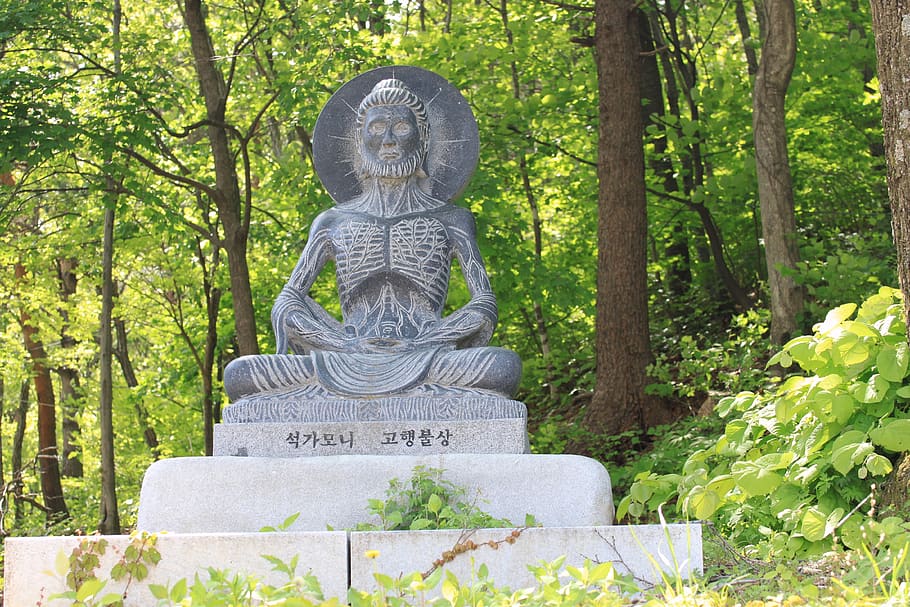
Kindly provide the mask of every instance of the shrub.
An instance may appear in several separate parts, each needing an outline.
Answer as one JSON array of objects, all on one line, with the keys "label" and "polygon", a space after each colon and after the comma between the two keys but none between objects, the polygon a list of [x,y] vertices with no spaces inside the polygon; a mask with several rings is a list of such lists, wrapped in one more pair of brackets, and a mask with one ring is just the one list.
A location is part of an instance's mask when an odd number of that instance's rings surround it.
[{"label": "shrub", "polygon": [[813,328],[814,333],[791,340],[769,362],[789,369],[796,363],[802,371],[782,381],[772,390],[763,393],[745,392],[722,399],[715,410],[727,420],[723,435],[713,445],[693,451],[677,474],[658,474],[648,470],[637,475],[628,495],[619,504],[617,516],[641,517],[666,502],[674,502],[679,516],[712,520],[738,544],[760,546],[764,553],[788,556],[817,553],[830,548],[832,543],[855,547],[871,542],[873,527],[881,528],[866,511],[873,496],[873,483],[890,472],[897,454],[910,449],[910,417],[907,405],[910,387],[904,385],[910,359],[899,291],[883,287],[859,307],[848,303],[830,311],[823,322]]}]

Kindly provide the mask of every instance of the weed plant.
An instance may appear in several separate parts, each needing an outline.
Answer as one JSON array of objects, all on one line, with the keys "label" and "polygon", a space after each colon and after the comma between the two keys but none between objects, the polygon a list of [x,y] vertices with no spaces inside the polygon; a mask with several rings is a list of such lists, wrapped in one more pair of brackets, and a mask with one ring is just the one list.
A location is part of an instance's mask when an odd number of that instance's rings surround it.
[{"label": "weed plant", "polygon": [[669,472],[655,466],[637,473],[628,494],[619,504],[617,515],[629,519],[649,519],[662,503],[682,519],[711,520],[724,536],[749,554],[767,562],[786,563],[787,569],[772,572],[779,580],[794,572],[791,562],[813,558],[850,564],[843,567],[843,584],[888,578],[889,593],[906,580],[910,526],[903,518],[875,512],[876,487],[892,470],[897,458],[910,448],[910,386],[907,378],[910,359],[899,291],[883,288],[860,305],[846,304],[832,309],[810,334],[790,340],[768,363],[797,371],[764,391],[747,391],[721,399],[716,410],[725,423],[723,431],[696,442],[681,467]]}]

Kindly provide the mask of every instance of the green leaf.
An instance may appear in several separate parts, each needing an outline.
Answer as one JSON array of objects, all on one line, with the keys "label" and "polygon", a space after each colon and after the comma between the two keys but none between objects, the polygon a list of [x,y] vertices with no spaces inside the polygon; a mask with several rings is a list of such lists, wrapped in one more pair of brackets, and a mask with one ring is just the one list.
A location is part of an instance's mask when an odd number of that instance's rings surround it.
[{"label": "green leaf", "polygon": [[105,582],[95,578],[88,579],[77,589],[76,596],[77,601],[85,602],[89,598],[95,596],[104,587]]},{"label": "green leaf", "polygon": [[429,519],[423,518],[415,518],[411,523],[409,529],[412,531],[416,531],[428,529],[432,527],[433,523]]},{"label": "green leaf", "polygon": [[893,467],[891,461],[887,458],[877,453],[873,453],[868,455],[863,465],[873,476],[884,476],[891,473]]},{"label": "green leaf", "polygon": [[879,374],[874,374],[867,382],[857,381],[851,393],[855,399],[862,403],[869,404],[879,403],[884,399],[890,385],[889,381]]},{"label": "green leaf", "polygon": [[896,419],[882,423],[881,427],[871,430],[869,435],[873,443],[890,451],[897,452],[902,452],[910,450],[910,419]]},{"label": "green leaf", "polygon": [[850,395],[842,393],[838,393],[831,399],[831,412],[839,424],[846,424],[856,411],[857,400]]},{"label": "green leaf", "polygon": [[653,493],[653,488],[647,484],[635,482],[630,489],[631,498],[636,501],[642,503],[646,503]]},{"label": "green leaf", "polygon": [[689,512],[697,519],[706,520],[710,519],[720,506],[722,502],[721,498],[716,492],[709,490],[704,487],[695,487],[686,498],[686,505]]},{"label": "green leaf", "polygon": [[99,605],[102,607],[110,605],[120,604],[123,600],[124,596],[118,593],[108,593],[101,598]]},{"label": "green leaf", "polygon": [[70,568],[70,564],[68,555],[61,550],[57,554],[55,558],[55,571],[58,576],[62,577],[66,575]]},{"label": "green leaf", "polygon": [[810,541],[818,541],[830,535],[835,531],[843,516],[844,512],[843,508],[837,508],[827,515],[816,506],[812,506],[806,512],[802,519],[801,532],[806,539]]},{"label": "green leaf", "polygon": [[857,308],[857,305],[853,303],[847,303],[831,310],[827,313],[824,322],[813,326],[814,331],[824,334],[829,332],[851,316]]},{"label": "green leaf", "polygon": [[801,524],[801,532],[806,539],[810,541],[818,541],[822,539],[827,535],[826,530],[827,516],[814,506],[808,509],[804,515]]},{"label": "green leaf", "polygon": [[840,474],[845,475],[855,466],[864,460],[867,455],[874,451],[873,444],[864,441],[855,443],[847,443],[835,446],[832,452],[831,459],[832,465]]},{"label": "green leaf", "polygon": [[886,344],[880,351],[876,358],[876,365],[879,373],[887,380],[893,382],[901,382],[906,374],[910,360],[910,350],[907,343],[902,342],[893,347]]},{"label": "green leaf", "polygon": [[443,505],[443,500],[434,492],[429,498],[427,504],[427,509],[430,513],[434,514],[438,514]]},{"label": "green leaf", "polygon": [[186,596],[187,590],[187,580],[183,577],[172,587],[169,593],[169,598],[172,603],[179,603]]},{"label": "green leaf", "polygon": [[748,495],[752,496],[768,494],[779,486],[783,481],[783,477],[778,473],[771,469],[758,465],[754,462],[735,462],[731,467],[731,471],[737,485]]},{"label": "green leaf", "polygon": [[168,600],[169,596],[168,589],[164,585],[156,584],[149,584],[148,587],[149,590],[154,597],[160,600]]}]

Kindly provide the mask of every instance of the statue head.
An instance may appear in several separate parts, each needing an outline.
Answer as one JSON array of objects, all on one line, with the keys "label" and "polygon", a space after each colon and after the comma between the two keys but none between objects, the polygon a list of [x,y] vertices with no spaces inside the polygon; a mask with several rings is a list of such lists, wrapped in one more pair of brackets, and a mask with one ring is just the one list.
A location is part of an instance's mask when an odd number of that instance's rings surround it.
[{"label": "statue head", "polygon": [[425,105],[402,81],[395,79],[386,79],[377,83],[359,105],[354,130],[358,148],[361,154],[361,165],[360,172],[362,177],[405,177],[417,174],[423,177],[423,166],[428,147],[428,120]]}]

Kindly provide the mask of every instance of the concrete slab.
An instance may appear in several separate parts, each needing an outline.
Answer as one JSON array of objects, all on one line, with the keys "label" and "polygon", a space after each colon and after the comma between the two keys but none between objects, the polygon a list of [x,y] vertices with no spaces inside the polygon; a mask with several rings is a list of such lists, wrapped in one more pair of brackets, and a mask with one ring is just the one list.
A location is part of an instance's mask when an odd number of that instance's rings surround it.
[{"label": "concrete slab", "polygon": [[[417,571],[425,572],[431,569],[434,561],[458,544],[471,541],[480,547],[459,554],[443,568],[452,572],[463,582],[472,579],[472,573],[483,564],[487,565],[490,577],[496,585],[516,589],[535,585],[535,581],[527,566],[552,561],[561,556],[566,556],[565,565],[582,566],[587,558],[594,563],[613,562],[620,573],[631,573],[643,589],[660,583],[664,574],[677,575],[686,578],[703,569],[701,524],[684,525],[657,525],[581,527],[571,528],[532,528],[523,530],[513,543],[501,543],[513,531],[504,529],[377,532],[351,532],[350,537],[351,587],[370,592],[378,587],[372,573],[377,572],[396,577]],[[379,556],[372,560],[364,554],[368,551],[379,551]],[[485,545],[489,541],[500,542],[497,550]]]},{"label": "concrete slab", "polygon": [[[211,567],[260,576],[265,583],[282,584],[288,581],[286,574],[272,572],[272,566],[262,555],[276,556],[286,563],[299,554],[298,574],[313,573],[320,581],[325,597],[346,597],[348,564],[347,536],[344,532],[308,533],[194,534],[161,534],[156,537],[156,547],[162,558],[158,564],[149,568],[148,578],[141,582],[133,581],[129,587],[124,606],[147,607],[158,603],[148,589],[149,584],[172,585],[181,578],[191,583],[196,572],[206,579],[206,568]],[[83,542],[96,542],[102,539],[109,543],[95,575],[100,579],[109,579],[111,569],[121,558],[132,540],[129,536],[7,538],[5,542],[5,575],[4,604],[14,607],[37,605],[44,607],[62,607],[71,605],[73,601],[48,599],[54,595],[66,591],[65,578],[55,573],[55,562],[59,554],[69,555]],[[125,583],[109,581],[104,588],[104,593],[123,591]]]},{"label": "concrete slab", "polygon": [[214,428],[214,456],[283,457],[308,457],[333,455],[426,455],[464,453],[486,454],[501,453],[521,454],[529,452],[526,418],[430,421],[323,422],[317,423],[288,422],[216,424]]},{"label": "concrete slab", "polygon": [[610,477],[602,465],[593,459],[570,455],[491,454],[483,455],[451,454],[430,456],[330,456],[311,458],[188,457],[155,462],[146,473],[140,496],[138,528],[147,531],[167,531],[180,533],[253,532],[265,526],[276,526],[292,514],[300,513],[291,531],[311,531],[352,528],[359,523],[380,521],[368,515],[368,499],[384,499],[390,478],[409,479],[415,466],[442,469],[447,480],[468,490],[467,498],[476,497],[479,508],[498,518],[521,524],[529,513],[542,525],[553,527],[607,525],[612,523],[613,511]]}]

